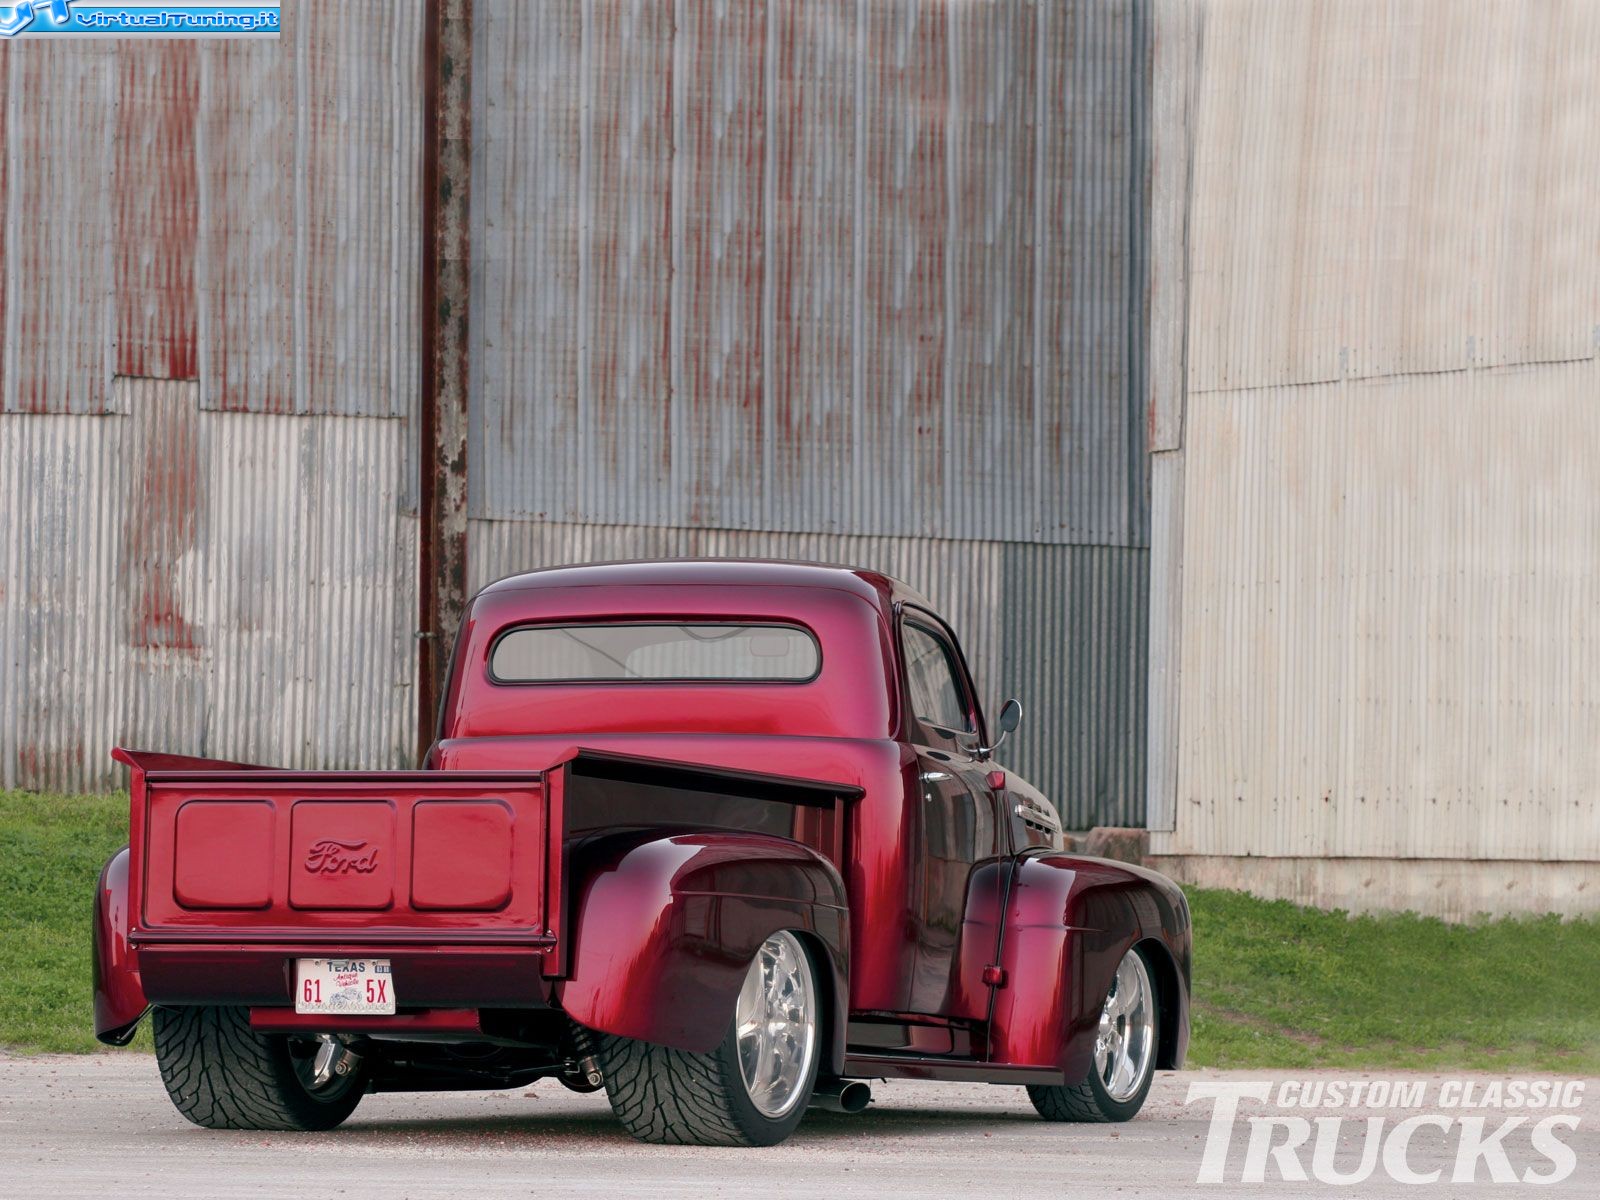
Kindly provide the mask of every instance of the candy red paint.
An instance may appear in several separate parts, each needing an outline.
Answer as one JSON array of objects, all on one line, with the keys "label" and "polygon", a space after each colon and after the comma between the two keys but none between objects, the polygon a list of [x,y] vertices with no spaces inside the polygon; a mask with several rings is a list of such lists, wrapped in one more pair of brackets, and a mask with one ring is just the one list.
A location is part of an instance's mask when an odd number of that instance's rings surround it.
[{"label": "candy red paint", "polygon": [[[747,965],[766,936],[786,928],[806,944],[828,997],[825,1074],[1075,1083],[1087,1072],[1101,1006],[1120,958],[1137,943],[1150,961],[1163,1008],[1157,1065],[1181,1066],[1188,1038],[1189,918],[1180,890],[1159,875],[1130,865],[1068,855],[1048,801],[1023,780],[989,761],[986,720],[954,635],[922,596],[879,573],[795,562],[672,561],[559,568],[501,580],[475,598],[460,629],[435,741],[420,772],[279,772],[170,756],[117,752],[132,768],[132,844],[102,877],[96,926],[96,1030],[104,1041],[126,1038],[148,1003],[248,1005],[277,1028],[303,1028],[287,986],[296,956],[387,957],[401,1010],[395,1017],[319,1018],[323,1032],[474,1041],[475,1031],[535,1056],[557,1021],[700,1052],[724,1036]],[[489,667],[497,638],[519,625],[612,622],[787,623],[808,629],[821,649],[821,669],[805,682],[731,681],[496,682]],[[903,661],[902,621],[946,635],[967,731],[934,726],[914,714]]]}]

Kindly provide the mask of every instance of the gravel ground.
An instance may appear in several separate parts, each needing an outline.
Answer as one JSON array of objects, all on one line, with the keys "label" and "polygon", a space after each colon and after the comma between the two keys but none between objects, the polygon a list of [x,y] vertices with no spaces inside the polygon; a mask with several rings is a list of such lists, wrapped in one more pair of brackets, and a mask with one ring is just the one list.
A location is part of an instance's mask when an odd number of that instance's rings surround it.
[{"label": "gravel ground", "polygon": [[[0,1197],[240,1196],[403,1198],[585,1193],[647,1195],[893,1196],[987,1195],[1173,1197],[1334,1193],[1387,1196],[1600,1195],[1600,1112],[1600,1081],[1588,1081],[1578,1127],[1556,1132],[1577,1158],[1574,1171],[1555,1187],[1495,1186],[1480,1164],[1476,1186],[1450,1183],[1464,1117],[1485,1116],[1490,1134],[1517,1111],[1441,1108],[1434,1100],[1448,1076],[1420,1074],[1189,1072],[1160,1076],[1140,1118],[1121,1126],[1048,1125],[1037,1119],[1020,1088],[896,1082],[875,1084],[873,1107],[860,1117],[813,1112],[788,1144],[767,1150],[643,1146],[622,1134],[602,1096],[576,1096],[550,1081],[509,1092],[370,1096],[340,1131],[311,1135],[211,1132],[189,1126],[168,1103],[151,1058],[134,1053],[0,1058]],[[1381,1163],[1359,1188],[1286,1182],[1271,1161],[1263,1184],[1240,1184],[1250,1130],[1242,1119],[1234,1130],[1223,1182],[1197,1184],[1211,1116],[1211,1101],[1184,1104],[1191,1082],[1355,1079],[1425,1081],[1427,1102],[1416,1110],[1257,1107],[1247,1103],[1240,1113],[1311,1118],[1344,1115],[1335,1167],[1356,1167],[1370,1119],[1383,1119],[1386,1132],[1407,1116],[1430,1111],[1455,1121],[1449,1132],[1424,1127],[1413,1137],[1407,1161],[1412,1171],[1444,1170],[1441,1182],[1414,1187],[1394,1182]],[[1503,1139],[1514,1171],[1550,1171],[1552,1161],[1531,1148],[1530,1128],[1549,1111],[1521,1112],[1527,1121]],[[1313,1170],[1309,1143],[1299,1159]]]}]

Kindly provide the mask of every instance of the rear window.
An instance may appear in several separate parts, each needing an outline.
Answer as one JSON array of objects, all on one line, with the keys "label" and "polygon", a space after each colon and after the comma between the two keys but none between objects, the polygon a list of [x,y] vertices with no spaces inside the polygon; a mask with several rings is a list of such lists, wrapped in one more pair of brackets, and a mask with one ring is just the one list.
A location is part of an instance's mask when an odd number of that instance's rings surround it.
[{"label": "rear window", "polygon": [[601,624],[522,627],[508,631],[497,640],[491,652],[490,673],[497,682],[512,683],[655,680],[660,681],[807,681],[817,676],[821,655],[815,639],[804,629],[786,625],[744,625],[724,623]]}]

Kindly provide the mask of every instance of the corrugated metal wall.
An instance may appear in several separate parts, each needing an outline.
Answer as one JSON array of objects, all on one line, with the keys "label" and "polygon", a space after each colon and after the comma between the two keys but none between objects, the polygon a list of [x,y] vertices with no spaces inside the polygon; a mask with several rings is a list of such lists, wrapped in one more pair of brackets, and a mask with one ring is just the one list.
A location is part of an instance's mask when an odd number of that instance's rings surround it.
[{"label": "corrugated metal wall", "polygon": [[671,553],[789,555],[855,562],[896,572],[952,610],[990,702],[1014,691],[1031,710],[1012,762],[1055,797],[1070,825],[1141,823],[1143,814],[1149,509],[1144,417],[1148,47],[1143,5],[772,0],[766,3],[549,2],[535,6],[479,0],[475,7],[470,520],[474,580],[562,562]]},{"label": "corrugated metal wall", "polygon": [[[1031,713],[1012,763],[1055,794],[1070,824],[1137,823],[1143,813],[1149,509],[1144,427],[1147,34],[1142,4],[774,0],[770,3],[478,0],[473,55],[470,506],[475,581],[562,561],[674,553],[788,555],[859,562],[897,572],[950,608],[988,696],[1022,695]],[[287,3],[280,42],[0,44],[0,270],[0,505],[0,784],[76,789],[116,782],[104,752],[117,741],[302,766],[393,766],[409,761],[414,703],[422,5],[365,2],[320,22]]]},{"label": "corrugated metal wall", "polygon": [[[1152,836],[1155,852],[1172,855],[1501,860],[1500,874],[1435,873],[1424,888],[1377,869],[1245,871],[1298,898],[1370,906],[1372,880],[1402,902],[1450,913],[1517,907],[1593,908],[1580,893],[1600,860],[1600,441],[1600,274],[1600,207],[1594,203],[1600,158],[1600,9],[1589,2],[1473,5],[1471,20],[1445,0],[1380,5],[1267,1],[1208,6],[1199,52],[1189,233],[1188,389],[1174,513],[1156,520],[1182,541],[1176,721],[1175,830]],[[1574,864],[1539,883],[1509,859]]]},{"label": "corrugated metal wall", "polygon": [[119,777],[107,755],[117,742],[301,766],[403,765],[411,759],[416,559],[409,416],[414,410],[421,3],[342,5],[339,21],[310,21],[286,3],[282,41],[0,43],[0,261],[4,340],[0,385],[0,785],[70,789],[111,786]]},{"label": "corrugated metal wall", "polygon": [[[1143,787],[1142,756],[1122,749],[1126,740],[1143,747],[1147,565],[1144,549],[1031,545],[1006,542],[687,529],[683,528],[473,520],[469,553],[475,588],[532,564],[679,556],[747,557],[772,556],[815,561],[871,564],[912,584],[931,598],[957,627],[989,712],[1010,694],[1025,697],[1029,709],[1023,727],[997,757],[1031,781],[1046,781],[1074,804],[1065,810],[1080,827],[1111,820],[1138,821],[1129,799]],[[1138,622],[1131,635],[1122,631],[1128,620]]]}]

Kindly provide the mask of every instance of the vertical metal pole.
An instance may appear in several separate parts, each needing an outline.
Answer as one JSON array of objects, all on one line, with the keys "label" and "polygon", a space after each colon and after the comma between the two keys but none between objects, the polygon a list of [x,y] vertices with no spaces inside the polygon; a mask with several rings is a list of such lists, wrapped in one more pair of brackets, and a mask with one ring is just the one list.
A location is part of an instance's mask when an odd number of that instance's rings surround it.
[{"label": "vertical metal pole", "polygon": [[421,213],[419,481],[418,678],[417,743],[420,758],[433,740],[445,668],[466,601],[466,470],[470,179],[472,0],[427,0],[423,52],[424,112]]}]

